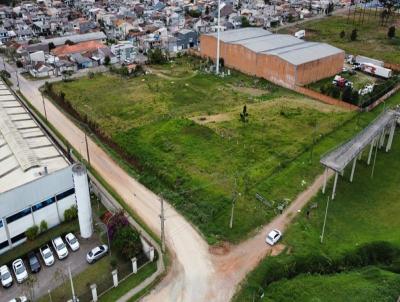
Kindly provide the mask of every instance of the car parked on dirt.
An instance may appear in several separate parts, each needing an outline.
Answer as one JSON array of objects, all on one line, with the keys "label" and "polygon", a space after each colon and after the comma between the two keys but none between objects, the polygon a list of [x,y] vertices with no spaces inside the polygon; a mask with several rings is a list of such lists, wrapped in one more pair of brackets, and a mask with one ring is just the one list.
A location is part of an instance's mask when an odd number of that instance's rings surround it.
[{"label": "car parked on dirt", "polygon": [[106,245],[101,245],[94,248],[90,251],[87,254],[86,259],[89,264],[93,263],[101,258],[107,254],[108,250],[108,246]]},{"label": "car parked on dirt", "polygon": [[277,230],[278,229],[273,229],[273,230],[269,232],[266,238],[266,243],[267,243],[272,246],[277,242],[278,242],[282,235],[281,231]]},{"label": "car parked on dirt", "polygon": [[68,255],[68,250],[64,242],[61,237],[58,237],[52,240],[52,244],[54,248],[59,259],[61,260],[67,257]]},{"label": "car parked on dirt", "polygon": [[0,273],[2,286],[5,288],[9,288],[13,283],[13,279],[9,269],[6,265],[4,265],[0,267]]},{"label": "car parked on dirt", "polygon": [[48,244],[47,244],[43,246],[39,249],[39,251],[44,262],[46,266],[50,266],[54,264],[55,260],[53,253]]},{"label": "car parked on dirt", "polygon": [[27,279],[28,279],[28,273],[25,267],[25,265],[22,259],[16,259],[12,264],[13,271],[15,275],[16,279],[18,283],[21,283]]},{"label": "car parked on dirt", "polygon": [[78,250],[80,246],[78,241],[74,234],[70,233],[69,233],[65,236],[65,240],[69,246],[72,251],[76,251]]},{"label": "car parked on dirt", "polygon": [[30,252],[28,255],[28,261],[30,269],[32,273],[37,273],[41,270],[41,266],[38,258],[34,252]]}]

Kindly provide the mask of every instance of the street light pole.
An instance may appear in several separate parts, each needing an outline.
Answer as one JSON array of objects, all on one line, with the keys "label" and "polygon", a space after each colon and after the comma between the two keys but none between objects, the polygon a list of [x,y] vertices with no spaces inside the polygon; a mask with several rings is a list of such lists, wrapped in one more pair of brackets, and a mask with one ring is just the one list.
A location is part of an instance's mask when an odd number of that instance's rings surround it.
[{"label": "street light pole", "polygon": [[76,296],[75,293],[72,277],[71,273],[70,266],[68,266],[68,271],[70,280],[72,295],[72,300],[73,302],[77,302],[78,301]]},{"label": "street light pole", "polygon": [[330,199],[328,195],[326,210],[324,220],[322,232],[321,237],[321,245],[323,242],[324,234],[325,230],[326,222],[328,212],[329,202]]},{"label": "street light pole", "polygon": [[48,118],[47,120],[47,114],[46,109],[45,102],[43,94],[43,92],[41,92],[43,106],[45,118],[47,122]]},{"label": "street light pole", "polygon": [[18,91],[20,88],[19,79],[18,74],[18,70],[15,71],[16,75],[17,83]]}]

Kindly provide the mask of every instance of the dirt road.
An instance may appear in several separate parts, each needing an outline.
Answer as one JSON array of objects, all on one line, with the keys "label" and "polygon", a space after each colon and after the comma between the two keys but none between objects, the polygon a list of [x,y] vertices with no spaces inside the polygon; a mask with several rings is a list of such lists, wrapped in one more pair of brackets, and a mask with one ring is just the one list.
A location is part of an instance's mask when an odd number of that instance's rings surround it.
[{"label": "dirt road", "polygon": [[[261,259],[272,252],[279,253],[279,246],[273,250],[264,243],[265,235],[271,228],[278,228],[284,231],[298,212],[318,190],[322,185],[323,177],[321,174],[308,189],[298,196],[284,212],[261,230],[258,234],[237,246],[230,247],[221,253],[214,248],[210,253],[210,248],[192,225],[188,222],[168,204],[166,204],[166,234],[167,244],[173,255],[172,268],[165,278],[143,301],[199,302],[218,301],[225,302],[231,299],[238,285],[248,272],[255,268]],[[98,172],[155,233],[160,234],[160,202],[158,196],[146,188],[130,176],[122,169],[100,148],[88,137],[90,157],[92,165]],[[48,119],[54,126],[70,142],[73,147],[86,157],[83,132],[77,127],[49,101],[45,100]],[[42,98],[38,90],[38,83],[31,82],[21,77],[19,79],[21,91],[38,110],[43,113],[43,107]],[[12,72],[12,81],[16,84],[15,72]],[[9,71],[15,68],[7,65]]]}]

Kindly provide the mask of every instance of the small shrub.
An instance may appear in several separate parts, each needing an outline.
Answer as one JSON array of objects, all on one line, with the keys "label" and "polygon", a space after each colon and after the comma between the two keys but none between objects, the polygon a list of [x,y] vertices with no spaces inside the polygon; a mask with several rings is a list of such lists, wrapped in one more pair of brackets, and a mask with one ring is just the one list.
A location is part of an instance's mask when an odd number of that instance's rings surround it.
[{"label": "small shrub", "polygon": [[358,36],[358,32],[357,29],[353,29],[350,36],[350,40],[352,41],[356,41]]},{"label": "small shrub", "polygon": [[64,211],[64,220],[68,222],[71,221],[75,220],[78,216],[78,211],[76,206],[72,206],[72,207]]},{"label": "small shrub", "polygon": [[33,240],[38,236],[39,232],[39,227],[36,225],[35,225],[31,227],[26,230],[25,234],[28,239],[28,240],[32,241]]},{"label": "small shrub", "polygon": [[391,26],[390,28],[389,26],[388,32],[387,34],[389,39],[391,39],[395,37],[395,26]]},{"label": "small shrub", "polygon": [[340,33],[340,38],[343,38],[341,39],[345,38],[345,34],[346,35],[344,30],[343,29]]},{"label": "small shrub", "polygon": [[48,229],[48,225],[46,221],[44,220],[42,220],[40,224],[40,233],[46,232]]}]

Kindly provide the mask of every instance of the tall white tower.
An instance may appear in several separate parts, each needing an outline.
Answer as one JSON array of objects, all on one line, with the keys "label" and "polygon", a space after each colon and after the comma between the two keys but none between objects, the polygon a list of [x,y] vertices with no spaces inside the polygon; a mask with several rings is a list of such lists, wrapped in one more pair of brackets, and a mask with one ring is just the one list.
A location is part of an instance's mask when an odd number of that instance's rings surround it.
[{"label": "tall white tower", "polygon": [[81,237],[86,238],[90,238],[93,233],[93,227],[92,212],[90,198],[88,182],[87,173],[85,167],[81,164],[76,164],[72,167],[74,186],[75,184],[75,193],[77,202],[78,214],[78,218],[80,229]]}]

